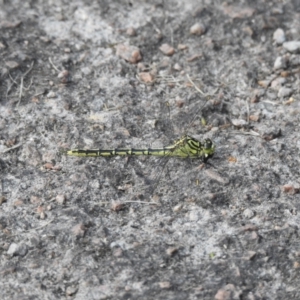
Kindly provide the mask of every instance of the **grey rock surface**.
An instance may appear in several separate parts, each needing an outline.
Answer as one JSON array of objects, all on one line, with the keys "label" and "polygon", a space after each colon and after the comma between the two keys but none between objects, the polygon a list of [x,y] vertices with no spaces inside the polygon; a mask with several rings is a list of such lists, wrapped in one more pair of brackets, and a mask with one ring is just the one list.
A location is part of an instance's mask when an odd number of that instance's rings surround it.
[{"label": "grey rock surface", "polygon": [[[0,178],[1,182],[0,221],[0,277],[1,299],[289,299],[300,299],[299,284],[300,257],[299,244],[300,173],[299,168],[299,122],[300,104],[299,85],[300,53],[287,47],[291,41],[299,41],[299,1],[244,1],[240,2],[198,1],[82,1],[6,1],[0,0]],[[211,138],[216,145],[216,155],[205,164],[201,160],[145,157],[79,158],[65,156],[61,151],[76,148],[112,149],[120,147],[158,147],[169,144],[185,133],[200,139]],[[280,27],[284,32],[285,44],[274,42],[273,34]],[[201,34],[190,34],[193,24],[202,24],[205,29]],[[284,64],[273,69],[277,57],[284,57]]]}]

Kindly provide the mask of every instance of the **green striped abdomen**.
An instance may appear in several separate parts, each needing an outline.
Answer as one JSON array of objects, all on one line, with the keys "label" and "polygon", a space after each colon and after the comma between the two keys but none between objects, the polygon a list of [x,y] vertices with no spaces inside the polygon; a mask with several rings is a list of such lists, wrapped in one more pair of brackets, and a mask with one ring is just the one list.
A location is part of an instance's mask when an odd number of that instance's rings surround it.
[{"label": "green striped abdomen", "polygon": [[135,156],[142,155],[163,156],[167,156],[170,150],[168,148],[154,149],[148,148],[150,149],[133,149],[135,148],[128,149],[124,148],[124,149],[120,148],[118,149],[105,150],[99,149],[89,149],[85,150],[77,149],[67,151],[66,154],[70,156],[91,157],[101,157],[122,156]]}]

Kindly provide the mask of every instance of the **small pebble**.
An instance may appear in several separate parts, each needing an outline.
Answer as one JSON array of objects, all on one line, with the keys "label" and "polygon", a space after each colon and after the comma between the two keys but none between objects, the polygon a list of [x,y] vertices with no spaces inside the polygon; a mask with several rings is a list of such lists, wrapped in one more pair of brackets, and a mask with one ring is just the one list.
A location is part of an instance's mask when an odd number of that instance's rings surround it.
[{"label": "small pebble", "polygon": [[283,29],[279,28],[273,33],[273,40],[274,40],[276,44],[280,45],[284,43],[286,39],[285,37],[285,33],[284,33]]},{"label": "small pebble", "polygon": [[119,44],[116,48],[116,54],[120,57],[129,62],[133,64],[135,64],[141,60],[142,58],[139,48],[137,47],[124,44]]},{"label": "small pebble", "polygon": [[249,115],[249,120],[254,122],[258,122],[259,120],[259,115]]},{"label": "small pebble", "polygon": [[55,199],[58,204],[63,205],[64,204],[66,199],[64,195],[62,194],[58,194]]},{"label": "small pebble", "polygon": [[296,262],[298,261],[294,262],[293,267],[297,269],[300,268],[300,262]]},{"label": "small pebble", "polygon": [[50,91],[47,95],[47,98],[55,98],[56,97],[56,93],[54,91]]},{"label": "small pebble", "polygon": [[72,82],[71,81],[71,76],[69,71],[64,69],[65,70],[62,70],[58,75],[59,80],[60,78],[60,82],[65,84],[66,83]]},{"label": "small pebble", "polygon": [[270,128],[269,131],[263,132],[261,136],[264,140],[269,141],[270,141],[279,137],[282,135],[281,130],[280,128]]},{"label": "small pebble", "polygon": [[295,193],[299,193],[299,189],[298,187],[294,187],[294,186],[290,184],[285,184],[287,185],[283,185],[281,188],[282,192],[292,195],[297,194]]},{"label": "small pebble", "polygon": [[36,210],[37,213],[40,214],[44,211],[44,207],[42,206],[38,206]]},{"label": "small pebble", "polygon": [[187,57],[187,61],[190,62],[194,61],[202,57],[203,56],[202,53],[198,53],[200,54],[194,54],[192,55],[193,56]]},{"label": "small pebble", "polygon": [[126,34],[129,36],[136,36],[136,32],[134,28],[133,27],[129,27],[126,31]]},{"label": "small pebble", "polygon": [[248,224],[243,226],[240,228],[240,230],[245,232],[248,231],[257,231],[258,229],[258,227],[252,224]]},{"label": "small pebble", "polygon": [[22,206],[24,203],[22,200],[18,199],[14,201],[13,205],[17,207],[20,206]]},{"label": "small pebble", "polygon": [[288,97],[293,93],[293,89],[285,87],[281,87],[278,92],[278,97]]},{"label": "small pebble", "polygon": [[249,260],[253,259],[256,254],[256,252],[254,251],[249,251],[247,252],[246,253],[244,257],[243,255],[243,259],[245,260]]},{"label": "small pebble", "polygon": [[40,102],[38,97],[34,96],[33,96],[31,100],[31,102],[35,103],[39,103]]},{"label": "small pebble", "polygon": [[9,247],[7,254],[13,256],[25,256],[27,254],[28,250],[26,245],[24,244],[20,244],[12,243]]},{"label": "small pebble", "polygon": [[63,70],[60,72],[59,73],[57,77],[60,79],[66,76],[68,76],[68,72],[69,74],[68,70]]},{"label": "small pebble", "polygon": [[117,257],[121,257],[123,254],[123,252],[121,248],[118,248],[113,251],[113,256]]},{"label": "small pebble", "polygon": [[147,68],[144,63],[140,62],[137,64],[137,68],[142,71],[148,70],[148,66]]},{"label": "small pebble", "polygon": [[41,202],[41,198],[40,198],[36,196],[31,196],[30,199],[30,203],[35,204],[40,204]]},{"label": "small pebble", "polygon": [[289,58],[289,66],[293,67],[297,67],[300,66],[300,55],[294,54],[292,54]]},{"label": "small pebble", "polygon": [[253,29],[249,26],[247,26],[243,28],[243,32],[245,32],[248,36],[252,37],[254,33]]},{"label": "small pebble", "polygon": [[49,37],[45,36],[40,36],[40,38],[39,36],[40,40],[46,43],[50,43],[50,41],[51,41]]},{"label": "small pebble", "polygon": [[289,105],[294,102],[295,102],[295,99],[292,97],[291,97],[285,102],[284,103],[285,105]]},{"label": "small pebble", "polygon": [[177,212],[181,211],[182,207],[182,204],[179,204],[173,207],[173,212]]},{"label": "small pebble", "polygon": [[244,217],[248,219],[252,218],[254,216],[254,212],[250,209],[245,209],[243,213]]},{"label": "small pebble", "polygon": [[182,70],[181,66],[177,63],[175,63],[173,67],[173,69],[177,71],[181,71]]},{"label": "small pebble", "polygon": [[267,88],[269,85],[270,81],[268,80],[260,80],[258,81],[258,85],[259,85],[264,88]]},{"label": "small pebble", "polygon": [[52,170],[54,166],[52,165],[54,164],[49,163],[45,163],[44,166],[45,169],[49,169]]},{"label": "small pebble", "polygon": [[231,284],[227,284],[227,285],[217,291],[217,292],[213,299],[218,300],[224,300],[235,299],[239,299],[241,296],[239,290],[234,286],[236,285]]},{"label": "small pebble", "polygon": [[280,77],[278,77],[274,79],[271,83],[271,88],[276,89],[274,90],[279,90],[286,82],[286,78]]},{"label": "small pebble", "polygon": [[184,50],[188,48],[187,45],[183,44],[178,44],[177,48],[179,49],[177,50]]},{"label": "small pebble", "polygon": [[236,163],[237,162],[237,158],[234,156],[229,156],[227,160],[232,163]]},{"label": "small pebble", "polygon": [[205,170],[205,172],[206,176],[207,176],[213,180],[214,180],[222,184],[228,184],[230,182],[229,178],[225,176],[225,177],[220,175],[219,173],[211,170]]},{"label": "small pebble", "polygon": [[161,52],[162,52],[166,55],[171,56],[175,53],[175,49],[171,46],[168,44],[162,44],[160,48],[159,48]]},{"label": "small pebble", "polygon": [[120,210],[124,209],[125,206],[124,203],[123,203],[119,201],[113,201],[111,205],[111,210],[112,210],[116,212],[120,211]]},{"label": "small pebble", "polygon": [[287,66],[287,61],[285,57],[280,56],[278,57],[277,57],[274,64],[274,68],[275,70],[282,69],[286,68]]},{"label": "small pebble", "polygon": [[1,29],[6,29],[19,27],[18,26],[23,22],[19,21],[12,21],[14,22],[6,21],[2,21],[1,24]]},{"label": "small pebble", "polygon": [[8,251],[7,252],[8,255],[12,255],[12,256],[16,253],[18,246],[16,243],[12,243],[9,247]]},{"label": "small pebble", "polygon": [[72,228],[72,232],[74,236],[78,237],[82,237],[84,236],[87,229],[86,228],[83,223],[80,223],[76,225]]},{"label": "small pebble", "polygon": [[283,43],[283,47],[288,51],[294,53],[298,52],[300,49],[300,41],[288,41],[290,42],[285,42]]},{"label": "small pebble", "polygon": [[146,83],[153,83],[155,80],[155,76],[149,72],[140,72],[138,75],[140,80]]},{"label": "small pebble", "polygon": [[166,250],[166,254],[171,257],[172,256],[173,256],[178,252],[178,248],[174,247],[171,247]]},{"label": "small pebble", "polygon": [[190,33],[194,35],[202,35],[204,34],[206,30],[205,26],[201,23],[197,23],[193,25],[190,29]]},{"label": "small pebble", "polygon": [[74,286],[68,286],[66,290],[66,295],[68,296],[72,296],[77,293],[78,289],[78,287]]},{"label": "small pebble", "polygon": [[2,205],[5,201],[6,203],[6,198],[4,196],[0,196],[0,205]]},{"label": "small pebble", "polygon": [[163,282],[159,282],[159,285],[161,289],[167,289],[171,288],[171,283],[167,281]]},{"label": "small pebble", "polygon": [[245,6],[238,6],[230,5],[226,4],[228,5],[223,5],[222,8],[224,13],[233,19],[242,19],[249,18],[253,16],[256,10],[253,8],[252,8]]},{"label": "small pebble", "polygon": [[232,119],[231,121],[233,125],[240,128],[248,125],[248,122],[246,120],[242,119]]},{"label": "small pebble", "polygon": [[19,63],[18,63],[14,61],[6,61],[5,64],[9,69],[17,69],[15,68],[19,67]]}]

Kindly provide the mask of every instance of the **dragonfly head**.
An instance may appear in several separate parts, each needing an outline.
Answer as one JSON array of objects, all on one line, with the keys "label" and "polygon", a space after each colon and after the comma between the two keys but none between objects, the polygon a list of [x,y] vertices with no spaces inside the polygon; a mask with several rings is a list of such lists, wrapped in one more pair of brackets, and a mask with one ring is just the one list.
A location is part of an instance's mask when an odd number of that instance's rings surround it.
[{"label": "dragonfly head", "polygon": [[210,139],[205,139],[203,143],[204,160],[205,161],[206,161],[210,158],[213,157],[213,156],[215,152],[215,145],[213,143]]}]

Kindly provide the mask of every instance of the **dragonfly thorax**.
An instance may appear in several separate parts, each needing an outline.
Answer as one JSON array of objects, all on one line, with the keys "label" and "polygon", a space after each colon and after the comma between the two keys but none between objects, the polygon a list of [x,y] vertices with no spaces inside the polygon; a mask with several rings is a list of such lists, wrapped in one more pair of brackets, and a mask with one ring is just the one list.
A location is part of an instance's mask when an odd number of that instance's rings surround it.
[{"label": "dragonfly thorax", "polygon": [[188,135],[184,135],[179,139],[175,141],[175,143],[171,146],[165,148],[168,148],[170,152],[169,156],[172,156],[184,158],[200,158],[204,160],[205,161],[209,158],[213,156],[215,150],[215,146],[210,139],[205,139],[203,143],[200,141]]}]

